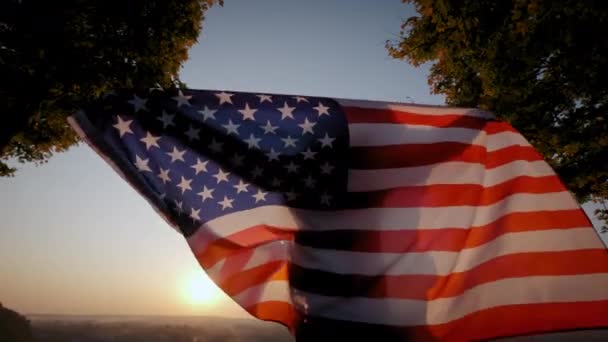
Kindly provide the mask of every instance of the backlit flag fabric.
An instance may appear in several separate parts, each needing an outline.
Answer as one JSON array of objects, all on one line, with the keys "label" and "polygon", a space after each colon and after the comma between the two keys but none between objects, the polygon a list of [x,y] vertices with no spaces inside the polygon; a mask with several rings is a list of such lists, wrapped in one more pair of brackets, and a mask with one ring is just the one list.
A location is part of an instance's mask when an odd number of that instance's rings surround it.
[{"label": "backlit flag fabric", "polygon": [[254,316],[284,324],[299,337],[345,336],[426,340],[466,340],[608,326],[608,254],[583,212],[552,170],[526,140],[509,125],[495,120],[491,114],[478,110],[324,98],[215,91],[150,89],[146,91],[116,91],[69,119],[79,134],[129,182],[167,221],[184,235],[198,262],[223,291]]}]

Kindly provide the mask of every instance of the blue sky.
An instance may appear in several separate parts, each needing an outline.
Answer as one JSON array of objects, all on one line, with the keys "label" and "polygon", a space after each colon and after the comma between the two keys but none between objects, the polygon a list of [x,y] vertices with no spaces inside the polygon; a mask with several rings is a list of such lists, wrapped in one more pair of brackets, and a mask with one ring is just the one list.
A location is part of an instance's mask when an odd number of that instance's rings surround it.
[{"label": "blue sky", "polygon": [[[39,167],[22,165],[16,177],[0,179],[0,212],[3,222],[0,232],[0,299],[5,305],[27,313],[93,314],[217,314],[231,316],[245,316],[242,311],[217,292],[218,300],[208,305],[192,305],[182,298],[184,287],[198,267],[183,238],[174,231],[121,179],[96,155],[83,145],[52,158],[49,163]],[[215,89],[438,104],[443,102],[443,97],[431,95],[427,83],[428,67],[414,68],[403,62],[390,59],[384,47],[386,39],[396,39],[403,18],[413,14],[413,9],[396,0],[364,1],[226,0],[225,7],[213,7],[207,14],[203,33],[181,72],[181,78],[192,89]]]}]

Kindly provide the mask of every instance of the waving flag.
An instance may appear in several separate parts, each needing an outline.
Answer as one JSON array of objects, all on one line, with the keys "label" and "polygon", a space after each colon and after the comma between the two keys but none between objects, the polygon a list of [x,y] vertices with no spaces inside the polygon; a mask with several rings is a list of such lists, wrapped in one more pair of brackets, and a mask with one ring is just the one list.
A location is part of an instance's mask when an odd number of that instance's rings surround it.
[{"label": "waving flag", "polygon": [[200,264],[221,289],[255,317],[284,324],[299,337],[353,336],[357,337],[465,340],[608,326],[608,254],[581,209],[551,169],[523,137],[507,124],[496,121],[491,114],[477,110],[364,101],[331,100],[326,98],[213,91],[167,91],[152,89],[140,92],[122,91],[109,94],[104,100],[71,117],[70,122],[80,135],[126,179],[168,222],[183,234]]}]

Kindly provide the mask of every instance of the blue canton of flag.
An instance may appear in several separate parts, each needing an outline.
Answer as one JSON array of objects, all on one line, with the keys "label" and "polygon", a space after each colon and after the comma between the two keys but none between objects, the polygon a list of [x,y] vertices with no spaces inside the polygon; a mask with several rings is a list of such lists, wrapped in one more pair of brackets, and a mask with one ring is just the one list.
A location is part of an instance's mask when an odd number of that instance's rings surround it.
[{"label": "blue canton of flag", "polygon": [[265,205],[279,205],[316,210],[335,209],[346,189],[348,133],[345,115],[334,101],[326,98],[203,91],[194,91],[171,93],[154,88],[147,92],[117,91],[106,95],[102,104],[93,105],[84,111],[87,120],[79,120],[79,125],[88,131],[97,130],[98,140],[94,142],[97,148],[112,150],[113,163],[123,163],[115,168],[148,199],[155,208],[187,237],[205,222],[224,215]]}]

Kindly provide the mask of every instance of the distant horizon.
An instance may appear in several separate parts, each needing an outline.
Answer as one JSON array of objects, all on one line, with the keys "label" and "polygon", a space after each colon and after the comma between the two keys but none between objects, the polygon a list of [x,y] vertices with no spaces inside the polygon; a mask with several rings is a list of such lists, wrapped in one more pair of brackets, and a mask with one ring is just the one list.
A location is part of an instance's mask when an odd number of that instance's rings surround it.
[{"label": "distant horizon", "polygon": [[[211,321],[228,321],[238,324],[242,323],[260,325],[275,325],[275,322],[248,318],[244,317],[217,316],[203,315],[68,315],[31,315],[20,313],[25,318],[33,322],[62,322],[79,324],[89,322],[99,324],[126,323],[157,323],[161,322],[168,325],[177,324],[199,324]],[[276,324],[277,328],[287,328],[280,324]]]},{"label": "distant horizon", "polygon": [[[154,318],[152,317],[167,318],[167,317],[174,318],[215,318],[243,320],[247,320],[250,319],[246,317],[228,316],[215,315],[205,314],[193,314],[189,315],[185,314],[47,314],[27,313],[15,311],[26,317],[38,316],[69,317],[147,317]],[[15,310],[5,306],[5,309]]]}]

